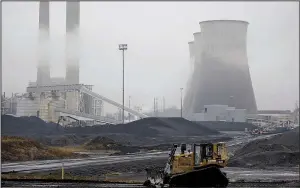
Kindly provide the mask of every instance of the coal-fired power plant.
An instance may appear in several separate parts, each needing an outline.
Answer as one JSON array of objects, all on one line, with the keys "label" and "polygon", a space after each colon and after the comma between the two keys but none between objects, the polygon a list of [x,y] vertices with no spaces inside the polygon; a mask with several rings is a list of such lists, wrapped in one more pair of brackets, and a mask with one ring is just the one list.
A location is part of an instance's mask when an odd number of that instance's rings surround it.
[{"label": "coal-fired power plant", "polygon": [[[26,89],[26,93],[16,95],[11,97],[10,102],[10,112],[14,112],[16,116],[36,116],[47,122],[57,122],[65,126],[82,125],[82,120],[87,125],[92,125],[96,123],[109,123],[114,124],[122,122],[118,117],[108,117],[104,116],[104,102],[119,108],[123,107],[122,105],[97,93],[92,91],[93,85],[81,84],[79,79],[80,39],[79,29],[80,27],[80,2],[72,1],[66,1],[66,29],[65,38],[66,46],[65,51],[66,75],[62,77],[51,77],[50,72],[50,31],[50,17],[49,15],[50,5],[49,1],[41,1],[39,8],[39,38],[38,51],[37,78],[37,82],[30,82]],[[132,119],[136,117],[148,117],[138,111],[125,107],[124,110],[131,113]]]},{"label": "coal-fired power plant", "polygon": [[247,57],[247,34],[248,22],[233,20],[213,20],[200,22],[200,26],[201,32],[194,33],[194,41],[189,43],[190,57],[192,64],[191,70],[192,70],[188,84],[184,100],[184,111],[187,113],[203,113],[205,105],[225,105],[239,109],[246,109],[247,113],[256,113],[257,109],[254,93],[251,80]]}]

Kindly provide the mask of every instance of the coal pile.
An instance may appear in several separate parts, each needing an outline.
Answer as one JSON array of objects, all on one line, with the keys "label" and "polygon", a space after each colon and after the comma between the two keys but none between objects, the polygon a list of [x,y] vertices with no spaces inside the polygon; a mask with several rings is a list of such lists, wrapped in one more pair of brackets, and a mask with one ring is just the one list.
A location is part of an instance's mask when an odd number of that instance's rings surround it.
[{"label": "coal pile", "polygon": [[267,139],[256,140],[251,142],[247,144],[243,147],[235,152],[233,157],[229,161],[229,166],[250,167],[261,167],[259,168],[270,166],[295,166],[300,163],[299,142],[299,130],[295,129],[290,131],[277,135]]},{"label": "coal pile", "polygon": [[5,115],[2,118],[2,135],[13,136],[21,136],[35,139],[44,145],[55,146],[60,146],[81,145],[99,136],[103,137],[107,137],[128,146],[140,146],[155,145],[165,143],[181,142],[183,140],[187,141],[189,138],[197,139],[194,141],[199,141],[210,135],[220,135],[219,132],[187,120],[182,118],[156,118],[152,117],[139,120],[126,124],[110,125],[110,124],[81,127],[70,127],[64,128],[55,123],[47,123],[37,117],[16,117]]},{"label": "coal pile", "polygon": [[1,118],[1,123],[2,135],[21,136],[27,136],[46,135],[59,134],[64,132],[63,128],[59,126],[55,123],[47,123],[39,118],[34,116],[26,117],[17,117],[6,115],[2,115]]},{"label": "coal pile", "polygon": [[202,121],[200,122],[194,122],[196,123],[203,126],[219,131],[245,131],[245,127],[246,128],[249,130],[257,129],[258,127],[250,123],[242,122],[230,122],[212,121]]},{"label": "coal pile", "polygon": [[122,146],[122,145],[109,138],[105,137],[99,137],[101,136],[97,137],[91,140],[87,143],[85,144],[85,148],[90,149],[88,150],[93,150],[112,149],[117,148],[121,146]]},{"label": "coal pile", "polygon": [[60,126],[55,123],[47,123],[39,118],[34,116],[28,117],[15,117],[7,115],[2,115],[2,135],[28,136],[49,135],[73,134],[80,135],[110,134],[126,134],[135,135],[140,137],[173,136],[191,136],[214,135],[219,134],[219,132],[215,130],[209,128],[195,123],[182,118],[156,118],[152,117],[139,120],[125,124],[111,125],[107,124],[103,125],[98,125],[82,127],[72,127],[64,128]]},{"label": "coal pile", "polygon": [[118,154],[122,154],[138,152],[139,151],[139,147],[137,147],[125,146],[109,138],[99,136],[91,140],[84,145],[84,148],[90,150],[111,150],[118,151]]},{"label": "coal pile", "polygon": [[72,133],[80,134],[113,133],[120,133],[136,135],[143,137],[143,136],[147,137],[166,136],[194,136],[211,135],[215,135],[220,133],[207,127],[206,127],[187,120],[186,119],[174,117],[175,118],[159,118],[149,117],[151,118],[146,118],[125,124],[113,125],[97,125],[89,127],[77,127],[67,128],[65,132]]}]

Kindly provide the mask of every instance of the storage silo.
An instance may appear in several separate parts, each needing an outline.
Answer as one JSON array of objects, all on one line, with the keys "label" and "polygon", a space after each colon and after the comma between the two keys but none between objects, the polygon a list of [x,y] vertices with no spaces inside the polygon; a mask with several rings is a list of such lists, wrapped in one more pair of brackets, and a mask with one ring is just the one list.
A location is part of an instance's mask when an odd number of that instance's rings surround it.
[{"label": "storage silo", "polygon": [[35,95],[31,93],[28,93],[26,94],[17,100],[16,109],[16,115],[19,116],[38,116],[39,110],[40,101],[40,97],[39,95]]},{"label": "storage silo", "polygon": [[239,109],[247,109],[248,113],[256,113],[257,109],[255,98],[250,75],[247,57],[247,34],[248,22],[235,20],[213,20],[200,22],[201,34],[201,42],[195,51],[196,63],[193,80],[194,84],[191,89],[195,91],[191,108],[194,113],[200,113],[205,105],[219,104],[222,105],[230,105],[230,104]]}]

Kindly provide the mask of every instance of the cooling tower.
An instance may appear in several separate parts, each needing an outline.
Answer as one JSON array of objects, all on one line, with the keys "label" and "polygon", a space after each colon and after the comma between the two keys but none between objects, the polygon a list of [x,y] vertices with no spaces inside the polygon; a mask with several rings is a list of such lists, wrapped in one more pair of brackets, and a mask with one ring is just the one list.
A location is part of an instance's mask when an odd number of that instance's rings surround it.
[{"label": "cooling tower", "polygon": [[80,2],[71,1],[67,1],[66,4],[66,83],[71,84],[79,84],[79,35],[80,13]]},{"label": "cooling tower", "polygon": [[195,98],[195,93],[197,86],[199,78],[199,74],[197,74],[197,71],[199,71],[199,65],[201,61],[201,54],[196,52],[201,51],[201,46],[200,48],[201,42],[201,32],[197,32],[193,34],[194,38],[194,42],[193,43],[189,43],[190,57],[190,62],[192,67],[192,71],[189,78],[187,86],[186,94],[184,100],[184,107],[185,113],[189,113],[188,114],[193,112],[193,109],[190,107],[193,106]]},{"label": "cooling tower", "polygon": [[233,106],[239,109],[246,109],[250,113],[256,113],[257,109],[254,93],[251,80],[247,58],[247,42],[246,40],[248,23],[243,21],[227,20],[217,20],[215,21],[208,21],[200,22],[201,34],[194,35],[195,39],[195,66],[191,84],[191,93],[193,93],[190,100],[192,101],[190,107],[192,112],[197,113],[202,112],[204,105],[209,105],[216,104]]},{"label": "cooling tower", "polygon": [[193,73],[194,69],[194,62],[195,58],[194,55],[195,47],[195,43],[196,42],[192,41],[188,43],[189,47],[190,62],[190,72]]},{"label": "cooling tower", "polygon": [[50,23],[49,14],[49,1],[41,1],[39,5],[39,44],[38,55],[37,76],[37,84],[40,85],[46,85],[50,83],[50,73],[49,56],[48,58],[49,53],[48,49],[49,37],[49,27]]},{"label": "cooling tower", "polygon": [[191,101],[193,97],[192,96],[192,91],[191,86],[194,69],[195,59],[194,55],[195,47],[195,43],[196,42],[192,41],[188,43],[189,47],[189,57],[190,75],[188,79],[187,86],[186,86],[183,104],[184,113],[189,113],[190,111]]}]

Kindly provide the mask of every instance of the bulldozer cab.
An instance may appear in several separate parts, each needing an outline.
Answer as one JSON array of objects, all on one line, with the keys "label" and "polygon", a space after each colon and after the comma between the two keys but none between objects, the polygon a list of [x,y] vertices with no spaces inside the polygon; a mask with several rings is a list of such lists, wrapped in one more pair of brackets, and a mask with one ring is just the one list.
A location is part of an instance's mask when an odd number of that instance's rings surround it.
[{"label": "bulldozer cab", "polygon": [[194,144],[181,144],[180,147],[177,147],[175,153],[172,164],[171,173],[171,174],[175,174],[185,172],[191,171],[198,168],[204,167],[208,165],[216,165],[222,168],[222,167],[226,167],[228,158],[227,157],[227,152],[225,144],[226,143],[220,142],[216,143],[212,143]]},{"label": "bulldozer cab", "polygon": [[227,160],[228,160],[226,147],[225,143],[221,142],[217,143],[212,143],[198,144],[194,144],[194,148],[193,151],[195,151],[194,160],[194,167],[201,166],[199,167],[208,165],[213,164],[217,165],[221,167],[225,167],[227,164]]}]

